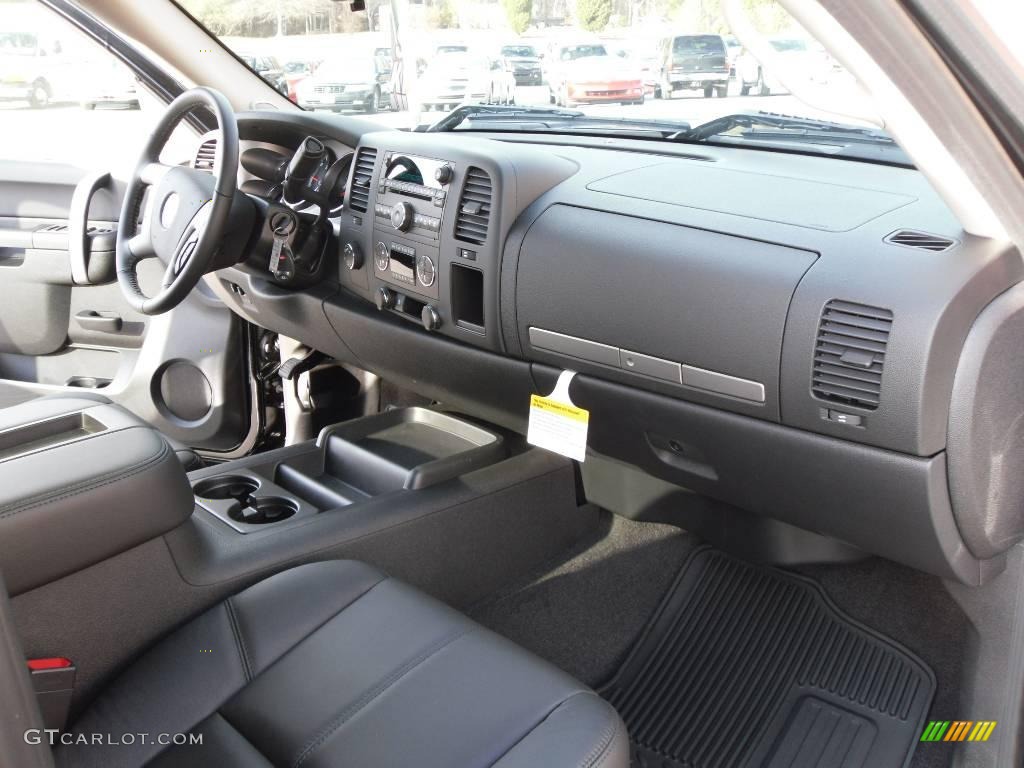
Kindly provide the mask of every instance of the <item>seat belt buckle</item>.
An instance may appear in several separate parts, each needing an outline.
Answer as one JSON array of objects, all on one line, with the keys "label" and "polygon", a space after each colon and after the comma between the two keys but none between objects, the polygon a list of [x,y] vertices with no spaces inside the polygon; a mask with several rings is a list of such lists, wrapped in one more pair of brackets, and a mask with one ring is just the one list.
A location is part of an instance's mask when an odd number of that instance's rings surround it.
[{"label": "seat belt buckle", "polygon": [[27,663],[45,728],[61,730],[65,727],[70,709],[76,670],[70,659],[60,657],[29,659]]}]

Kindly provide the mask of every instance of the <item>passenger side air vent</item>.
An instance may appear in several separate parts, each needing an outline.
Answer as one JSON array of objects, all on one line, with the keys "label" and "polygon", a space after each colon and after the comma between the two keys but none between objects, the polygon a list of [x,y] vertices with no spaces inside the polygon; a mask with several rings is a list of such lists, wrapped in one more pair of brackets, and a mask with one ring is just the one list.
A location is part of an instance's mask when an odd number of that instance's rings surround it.
[{"label": "passenger side air vent", "polygon": [[954,239],[912,230],[899,230],[888,235],[884,240],[885,242],[901,246],[936,252],[941,252],[947,250],[957,243]]},{"label": "passenger side air vent", "polygon": [[813,365],[812,392],[817,398],[871,410],[877,409],[880,401],[882,375],[887,344],[893,321],[892,311],[838,300],[832,300],[824,307],[818,332]]},{"label": "passenger side air vent", "polygon": [[370,192],[377,153],[375,148],[363,147],[358,151],[354,165],[351,187],[349,191],[349,209],[364,213],[368,210]]},{"label": "passenger side air vent", "polygon": [[492,200],[492,186],[491,179],[485,171],[475,167],[469,167],[464,185],[457,214],[455,228],[456,239],[479,245],[486,241]]},{"label": "passenger side air vent", "polygon": [[214,172],[216,148],[217,142],[216,138],[211,138],[201,144],[197,152],[193,162],[193,168],[204,171],[211,174]]}]

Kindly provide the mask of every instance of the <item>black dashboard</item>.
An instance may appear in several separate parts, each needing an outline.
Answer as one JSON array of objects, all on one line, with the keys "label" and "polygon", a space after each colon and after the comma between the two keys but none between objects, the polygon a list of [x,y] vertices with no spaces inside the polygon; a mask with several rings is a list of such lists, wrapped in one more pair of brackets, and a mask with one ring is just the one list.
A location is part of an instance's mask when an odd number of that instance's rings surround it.
[{"label": "black dashboard", "polygon": [[997,467],[1023,458],[1021,364],[1007,346],[1024,331],[1024,267],[1012,246],[967,235],[921,174],[912,169],[814,156],[720,147],[664,146],[628,140],[567,145],[555,137],[490,137],[383,130],[364,122],[270,113],[240,115],[240,134],[250,147],[294,148],[314,134],[334,149],[328,170],[350,152],[343,203],[329,214],[334,236],[316,280],[296,287],[274,279],[258,261],[218,272],[212,283],[219,296],[246,318],[499,425],[524,431],[530,392],[549,392],[560,369],[574,369],[573,400],[591,411],[590,449],[662,480],[944,576],[978,584],[1000,569],[1004,551],[1024,534],[1017,478]]}]

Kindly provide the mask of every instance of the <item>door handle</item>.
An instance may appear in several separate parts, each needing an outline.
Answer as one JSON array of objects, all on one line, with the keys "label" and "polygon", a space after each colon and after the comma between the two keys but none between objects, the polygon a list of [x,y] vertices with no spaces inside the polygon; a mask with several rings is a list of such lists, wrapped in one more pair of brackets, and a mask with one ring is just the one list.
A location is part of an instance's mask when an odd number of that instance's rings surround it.
[{"label": "door handle", "polygon": [[106,172],[95,172],[87,175],[79,181],[74,191],[69,211],[69,253],[73,282],[78,285],[91,285],[88,275],[88,211],[90,202],[96,191],[110,183],[110,174]]},{"label": "door handle", "polygon": [[116,333],[121,331],[123,324],[122,316],[112,313],[102,313],[90,310],[79,311],[74,317],[76,321],[81,328],[89,331],[109,333]]}]

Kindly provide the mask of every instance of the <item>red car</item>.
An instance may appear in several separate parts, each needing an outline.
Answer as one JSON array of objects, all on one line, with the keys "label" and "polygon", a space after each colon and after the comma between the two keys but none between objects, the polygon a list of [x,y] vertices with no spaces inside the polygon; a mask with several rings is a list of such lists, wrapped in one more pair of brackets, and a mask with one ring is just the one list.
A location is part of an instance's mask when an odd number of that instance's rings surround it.
[{"label": "red car", "polygon": [[602,103],[642,104],[644,100],[644,88],[642,76],[629,61],[624,58],[610,55],[602,43],[560,45],[554,49],[552,63],[549,70],[549,85],[552,101],[562,106]]}]

